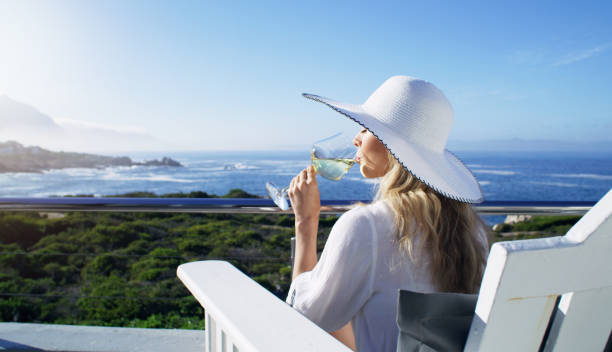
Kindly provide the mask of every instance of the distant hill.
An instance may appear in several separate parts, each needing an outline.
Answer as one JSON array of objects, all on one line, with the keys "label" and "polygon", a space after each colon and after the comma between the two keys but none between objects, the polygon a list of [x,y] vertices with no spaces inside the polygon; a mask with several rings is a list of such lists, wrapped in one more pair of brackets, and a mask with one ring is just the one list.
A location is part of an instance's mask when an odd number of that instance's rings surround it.
[{"label": "distant hill", "polygon": [[131,166],[135,165],[181,167],[180,163],[170,158],[166,157],[160,160],[154,160],[142,162],[134,162],[128,157],[116,157],[82,153],[66,152],[55,152],[35,146],[26,147],[15,141],[0,142],[0,173],[11,172],[39,172],[52,169],[75,168],[97,168],[115,166]]},{"label": "distant hill", "polygon": [[118,129],[111,126],[100,126],[88,124],[82,121],[61,120],[39,111],[36,107],[15,100],[5,95],[0,94],[0,141],[12,140],[27,145],[36,145],[53,150],[81,151],[97,153],[102,151],[107,152],[140,151],[162,150],[177,149],[173,145],[158,138],[145,133]]}]

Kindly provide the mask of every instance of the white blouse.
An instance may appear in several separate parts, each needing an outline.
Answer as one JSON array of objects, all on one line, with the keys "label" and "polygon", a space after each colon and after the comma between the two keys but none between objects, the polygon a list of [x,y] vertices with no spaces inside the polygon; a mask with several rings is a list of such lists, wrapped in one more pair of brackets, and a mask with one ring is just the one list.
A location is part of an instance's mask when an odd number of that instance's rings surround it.
[{"label": "white blouse", "polygon": [[333,227],[326,243],[320,259],[312,271],[302,273],[294,279],[290,287],[287,302],[309,319],[328,332],[335,331],[351,321],[358,351],[395,351],[399,332],[396,322],[399,289],[421,292],[436,292],[429,268],[429,258],[420,247],[418,237],[413,239],[415,263],[399,252],[394,227],[393,212],[384,200],[372,204],[355,208],[342,215]]}]

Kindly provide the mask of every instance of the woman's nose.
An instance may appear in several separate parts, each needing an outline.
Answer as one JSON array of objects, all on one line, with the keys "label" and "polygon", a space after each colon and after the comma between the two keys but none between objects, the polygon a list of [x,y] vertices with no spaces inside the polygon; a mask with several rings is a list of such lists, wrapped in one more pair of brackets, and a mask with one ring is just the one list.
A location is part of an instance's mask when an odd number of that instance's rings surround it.
[{"label": "woman's nose", "polygon": [[353,142],[354,146],[359,147],[361,143],[361,133],[358,134],[354,137]]}]

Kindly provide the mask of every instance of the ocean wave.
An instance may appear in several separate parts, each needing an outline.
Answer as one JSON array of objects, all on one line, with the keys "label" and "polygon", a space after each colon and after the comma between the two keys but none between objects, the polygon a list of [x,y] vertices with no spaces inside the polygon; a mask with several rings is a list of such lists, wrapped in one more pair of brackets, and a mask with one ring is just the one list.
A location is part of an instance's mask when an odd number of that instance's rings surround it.
[{"label": "ocean wave", "polygon": [[50,175],[65,175],[71,177],[95,177],[102,174],[108,173],[109,171],[116,172],[120,172],[131,171],[137,169],[145,167],[143,166],[133,165],[131,166],[121,166],[103,167],[81,168],[69,168],[57,169],[43,170],[41,174]]},{"label": "ocean wave", "polygon": [[553,177],[564,178],[582,178],[586,179],[605,180],[612,180],[612,175],[590,174],[584,173],[580,173],[582,174],[550,174],[549,176]]},{"label": "ocean wave", "polygon": [[380,183],[380,179],[378,178],[374,178],[354,177],[344,177],[344,179],[350,181],[355,181],[370,184],[378,184]]},{"label": "ocean wave", "polygon": [[514,171],[490,170],[491,169],[473,169],[472,171],[473,173],[482,174],[488,174],[497,175],[508,176],[515,175],[518,173]]},{"label": "ocean wave", "polygon": [[258,169],[259,167],[251,165],[246,164],[241,162],[235,162],[237,163],[232,163],[224,164],[223,169],[224,170],[228,171],[241,170],[247,170]]},{"label": "ocean wave", "polygon": [[22,192],[27,191],[33,191],[41,188],[39,185],[35,184],[31,184],[27,185],[23,185],[4,187],[2,190],[2,196],[4,197],[17,196],[21,196]]},{"label": "ocean wave", "polygon": [[182,178],[178,178],[167,175],[159,175],[151,174],[143,176],[126,175],[115,172],[111,170],[106,174],[101,177],[101,179],[111,181],[142,181],[163,182],[186,183],[192,183],[197,182],[194,180],[186,179]]},{"label": "ocean wave", "polygon": [[492,183],[489,181],[478,181],[481,186],[489,185]]},{"label": "ocean wave", "polygon": [[298,171],[290,172],[274,172],[273,175],[276,176],[288,176],[292,177],[296,176],[299,172],[299,169]]},{"label": "ocean wave", "polygon": [[294,164],[292,165],[299,164],[307,164],[306,159],[300,159],[298,160],[260,160],[256,161],[257,164],[266,165],[279,165]]},{"label": "ocean wave", "polygon": [[51,193],[48,191],[42,191],[33,193],[28,195],[28,197],[40,198],[43,197],[59,197],[79,195],[92,195],[95,197],[103,197],[103,194],[94,192],[90,190],[83,189],[81,190],[77,189],[75,190],[69,190],[71,191],[66,190],[54,191]]},{"label": "ocean wave", "polygon": [[11,172],[9,173],[0,173],[0,186],[4,186],[6,184],[12,184],[15,182],[24,182],[40,180],[43,178],[43,174],[31,173],[25,173]]},{"label": "ocean wave", "polygon": [[105,169],[89,168],[67,168],[69,169],[52,170],[48,173],[63,174],[69,177],[95,177],[105,172]]},{"label": "ocean wave", "polygon": [[534,181],[533,181],[529,181],[529,183],[534,184],[542,185],[546,186],[563,187],[573,188],[574,187],[585,187],[580,185],[571,183],[555,182]]},{"label": "ocean wave", "polygon": [[165,182],[188,183],[193,183],[197,181],[193,180],[181,178],[178,178],[165,175],[159,175],[155,176],[143,177],[142,180],[150,181]]},{"label": "ocean wave", "polygon": [[189,171],[196,172],[203,172],[220,171],[224,171],[224,167],[222,166],[214,166],[210,167],[195,167],[189,168]]}]

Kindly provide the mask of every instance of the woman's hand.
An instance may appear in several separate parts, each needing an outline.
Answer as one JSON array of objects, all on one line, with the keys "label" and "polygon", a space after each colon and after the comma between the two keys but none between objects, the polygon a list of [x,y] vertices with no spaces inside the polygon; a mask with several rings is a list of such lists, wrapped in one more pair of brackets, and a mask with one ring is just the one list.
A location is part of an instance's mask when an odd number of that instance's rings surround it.
[{"label": "woman's hand", "polygon": [[320,199],[318,185],[316,178],[316,173],[313,166],[310,166],[292,179],[288,193],[295,216],[295,253],[293,271],[293,277],[294,279],[303,272],[311,271],[315,266],[317,262],[317,240],[318,222],[320,210]]},{"label": "woman's hand", "polygon": [[313,166],[311,165],[296,176],[291,181],[288,193],[291,201],[291,205],[295,215],[296,224],[303,222],[318,222],[320,210],[320,196],[316,176],[316,172]]}]

